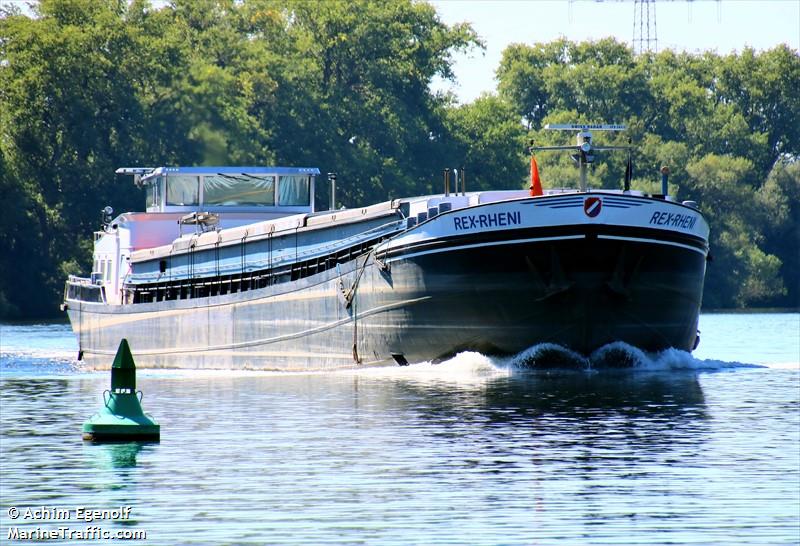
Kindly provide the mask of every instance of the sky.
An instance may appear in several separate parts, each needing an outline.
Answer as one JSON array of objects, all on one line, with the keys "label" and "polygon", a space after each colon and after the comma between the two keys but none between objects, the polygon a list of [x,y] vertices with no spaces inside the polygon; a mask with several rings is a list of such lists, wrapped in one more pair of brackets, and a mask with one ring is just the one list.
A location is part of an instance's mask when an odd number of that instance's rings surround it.
[{"label": "sky", "polygon": [[[447,25],[468,21],[485,43],[487,49],[454,55],[454,69],[457,79],[455,84],[440,80],[434,82],[433,89],[453,91],[461,103],[471,102],[483,92],[494,92],[496,88],[495,73],[505,47],[512,43],[527,43],[546,42],[562,37],[575,41],[594,40],[610,36],[629,44],[633,41],[635,2],[631,0],[431,0],[441,19]],[[669,49],[692,52],[712,50],[720,54],[739,52],[748,46],[758,50],[768,49],[783,43],[800,52],[800,0],[659,0],[654,3],[658,50]]]}]

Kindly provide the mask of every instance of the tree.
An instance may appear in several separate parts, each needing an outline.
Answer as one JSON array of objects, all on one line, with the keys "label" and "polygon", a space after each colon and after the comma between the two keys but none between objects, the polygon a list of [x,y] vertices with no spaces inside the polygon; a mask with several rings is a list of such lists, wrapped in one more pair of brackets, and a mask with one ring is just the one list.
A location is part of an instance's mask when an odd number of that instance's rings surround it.
[{"label": "tree", "polygon": [[755,167],[749,160],[709,154],[688,164],[686,168],[688,178],[686,192],[699,202],[703,213],[713,229],[710,242],[714,261],[707,274],[707,283],[711,289],[706,299],[706,304],[712,307],[744,307],[750,304],[786,294],[780,274],[781,262],[776,256],[763,252],[764,237],[756,197],[748,181],[753,178]]},{"label": "tree", "polygon": [[[530,138],[542,145],[565,144],[563,134],[541,130],[546,123],[570,123],[625,122],[630,130],[624,135],[596,134],[597,141],[623,146],[625,137],[633,139],[634,188],[655,193],[660,192],[657,170],[662,164],[671,167],[670,194],[698,201],[711,226],[711,249],[714,259],[708,270],[705,304],[712,307],[739,307],[755,305],[798,305],[797,215],[796,160],[800,155],[798,136],[800,103],[794,90],[800,87],[800,55],[784,45],[759,54],[751,50],[722,57],[714,53],[693,54],[668,51],[634,56],[628,47],[609,39],[579,44],[562,39],[546,44],[508,46],[497,72],[499,93],[528,126]],[[567,155],[541,153],[538,158],[545,187],[576,186],[578,174]],[[624,169],[625,154],[607,155],[588,173],[590,187],[620,188]]]},{"label": "tree", "polygon": [[448,130],[456,139],[449,166],[458,168],[465,167],[467,173],[470,191],[494,189],[498,190],[522,187],[526,178],[527,166],[525,150],[525,132],[523,126],[517,121],[509,104],[499,97],[493,96],[482,96],[472,103],[448,110]]},{"label": "tree", "polygon": [[517,113],[525,119],[530,129],[538,129],[549,114],[558,111],[572,111],[590,113],[595,120],[602,119],[611,122],[630,120],[635,113],[632,108],[648,98],[648,91],[644,72],[636,62],[630,49],[613,39],[609,38],[593,42],[575,43],[562,38],[552,43],[529,46],[513,44],[506,49],[497,72],[499,93],[513,104]]},{"label": "tree", "polygon": [[[173,115],[175,102],[163,86],[183,60],[176,38],[159,40],[151,35],[158,25],[149,26],[146,4],[134,3],[128,7],[115,1],[73,0],[69,2],[50,0],[39,3],[39,16],[34,19],[18,15],[0,19],[0,57],[5,61],[0,70],[0,144],[5,166],[4,185],[9,186],[14,200],[4,203],[3,216],[10,215],[7,235],[3,239],[3,286],[14,286],[14,290],[6,293],[7,309],[17,309],[22,315],[37,316],[56,314],[65,275],[86,270],[90,260],[90,235],[99,218],[99,210],[108,203],[118,208],[133,208],[141,198],[132,185],[117,186],[112,174],[117,165],[152,164],[156,155],[164,161],[176,156],[191,157],[191,145],[180,119]],[[173,65],[164,65],[163,58],[170,58]],[[26,214],[16,212],[21,205]]]},{"label": "tree", "polygon": [[760,143],[764,149],[755,148],[753,156],[759,163],[762,179],[770,172],[775,162],[785,155],[797,156],[800,149],[800,104],[796,90],[800,88],[800,55],[785,45],[781,45],[760,54],[748,47],[739,55],[730,55],[720,60],[718,83],[715,87],[715,99],[721,103],[733,105],[742,115],[748,131],[758,135],[765,135]]},{"label": "tree", "polygon": [[[178,0],[158,10],[139,0],[129,4],[115,0],[41,0],[35,19],[11,12],[0,21],[0,143],[4,208],[0,286],[14,286],[0,298],[0,313],[38,316],[56,314],[65,275],[89,271],[92,230],[98,226],[99,210],[108,203],[118,210],[140,209],[142,195],[130,184],[118,185],[111,174],[117,166],[232,163],[307,165],[340,172],[342,202],[355,205],[431,188],[444,151],[453,145],[444,121],[450,98],[432,94],[428,86],[434,76],[451,77],[451,52],[481,44],[468,24],[449,27],[440,22],[432,6],[407,0],[385,3],[368,0],[312,3],[301,0],[200,0]],[[42,256],[30,259],[30,249],[44,249]]]},{"label": "tree", "polygon": [[[156,10],[146,0],[41,0],[35,19],[6,8],[0,25],[0,316],[39,316],[55,314],[66,274],[87,272],[99,209],[108,204],[119,210],[140,209],[142,196],[128,181],[118,182],[110,174],[118,165],[271,164],[314,166],[339,173],[339,203],[354,206],[401,196],[439,191],[442,169],[465,166],[471,189],[522,187],[527,177],[526,143],[565,144],[565,134],[541,130],[545,123],[620,121],[629,126],[627,134],[597,134],[598,142],[622,146],[632,138],[635,187],[658,192],[658,166],[671,166],[671,194],[699,201],[711,221],[713,254],[705,303],[714,306],[797,304],[797,160],[800,155],[800,55],[787,47],[728,55],[665,52],[635,56],[627,46],[612,39],[578,43],[563,39],[544,44],[508,46],[497,71],[499,93],[459,107],[450,96],[429,91],[433,77],[452,78],[452,53],[483,45],[469,25],[443,25],[430,4],[415,1],[177,0]],[[538,154],[544,186],[577,186],[578,172],[565,154]],[[589,177],[590,187],[621,188],[626,154],[601,154]]]},{"label": "tree", "polygon": [[371,1],[310,3],[304,1],[288,2],[283,13],[286,35],[292,47],[278,87],[276,108],[273,112],[279,133],[273,143],[279,160],[288,163],[316,162],[325,170],[337,170],[340,176],[342,201],[355,205],[429,189],[434,174],[440,170],[439,158],[448,138],[442,121],[446,98],[432,95],[428,87],[434,76],[452,77],[450,66],[452,52],[479,44],[474,32],[466,25],[446,26],[439,21],[431,5],[403,0],[389,3]]},{"label": "tree", "polygon": [[757,192],[757,206],[761,212],[764,237],[763,248],[765,252],[775,256],[781,262],[780,274],[786,288],[786,298],[781,298],[778,293],[765,300],[766,304],[774,306],[788,305],[800,309],[800,160],[783,160],[777,162],[764,184]]}]

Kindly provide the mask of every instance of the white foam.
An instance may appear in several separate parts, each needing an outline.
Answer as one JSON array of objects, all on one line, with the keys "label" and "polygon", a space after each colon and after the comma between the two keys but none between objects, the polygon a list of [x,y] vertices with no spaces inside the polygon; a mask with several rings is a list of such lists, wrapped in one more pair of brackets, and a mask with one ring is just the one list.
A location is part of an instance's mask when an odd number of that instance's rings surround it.
[{"label": "white foam", "polygon": [[697,359],[688,352],[673,348],[669,348],[658,352],[647,352],[623,342],[614,342],[598,349],[590,356],[590,362],[599,364],[611,354],[617,353],[631,362],[631,368],[635,370],[715,370],[731,368],[763,367],[757,364],[751,364],[739,362],[729,362],[711,359]]},{"label": "white foam", "polygon": [[[501,367],[510,367],[516,369],[559,368],[580,369],[601,371],[610,368],[636,371],[701,370],[717,370],[737,368],[758,368],[765,367],[759,364],[711,359],[698,359],[688,352],[673,348],[669,348],[658,352],[648,352],[624,342],[613,342],[596,350],[587,358],[571,350],[556,344],[548,343],[537,344],[510,358],[494,360],[495,364]],[[798,364],[790,364],[785,367],[798,368]]]},{"label": "white foam", "polygon": [[461,385],[480,384],[493,377],[509,375],[509,369],[497,365],[497,360],[477,352],[462,352],[447,360],[439,363],[433,363],[429,361],[411,364],[407,366],[396,366],[369,368],[354,371],[360,376],[379,378],[401,379],[421,381],[443,381],[455,383]]},{"label": "white foam", "polygon": [[541,343],[528,348],[514,356],[503,361],[502,364],[513,368],[536,368],[540,367],[547,368],[577,368],[579,369],[588,367],[588,360],[583,355],[557,344],[551,343]]},{"label": "white foam", "polygon": [[[392,366],[345,370],[335,373],[352,374],[380,378],[398,378],[425,381],[444,381],[462,384],[480,384],[491,378],[505,376],[519,370],[553,369],[574,369],[601,373],[611,368],[633,371],[655,371],[686,370],[707,371],[742,368],[800,369],[800,363],[792,362],[765,365],[714,359],[697,359],[688,352],[670,348],[653,354],[622,342],[614,342],[597,350],[588,358],[559,345],[550,343],[537,344],[511,357],[490,357],[477,352],[463,352],[441,363],[424,362],[403,366]],[[44,348],[21,351],[5,352],[0,356],[0,366],[4,371],[69,372],[91,372],[68,351]],[[332,373],[323,371],[314,372],[298,371],[294,372],[238,369],[159,369],[139,368],[138,373],[143,376],[156,378],[241,377],[322,374]]]}]

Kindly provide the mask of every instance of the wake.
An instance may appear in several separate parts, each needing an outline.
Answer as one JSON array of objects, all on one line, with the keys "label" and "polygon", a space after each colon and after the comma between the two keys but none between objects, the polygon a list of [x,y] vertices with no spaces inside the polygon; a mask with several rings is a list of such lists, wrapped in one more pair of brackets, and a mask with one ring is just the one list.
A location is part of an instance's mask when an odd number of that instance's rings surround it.
[{"label": "wake", "polygon": [[740,362],[728,362],[711,359],[698,359],[688,352],[672,348],[657,352],[648,352],[623,342],[613,342],[598,349],[587,357],[556,344],[548,343],[537,344],[512,357],[497,360],[496,365],[522,370],[533,369],[614,370],[612,369],[651,371],[682,370],[718,370],[736,368],[761,368],[765,366]]},{"label": "wake", "polygon": [[[730,362],[713,359],[699,359],[684,351],[673,349],[652,353],[622,342],[614,342],[597,350],[587,357],[557,344],[543,343],[535,345],[513,356],[507,357],[488,356],[477,352],[462,352],[447,360],[438,363],[426,362],[415,363],[405,367],[392,366],[362,369],[359,373],[375,376],[386,376],[395,377],[407,375],[417,378],[477,380],[506,375],[519,371],[554,370],[566,370],[596,372],[615,370],[642,371],[667,371],[671,370],[708,371],[743,368],[756,368],[773,367],[734,361]],[[69,374],[92,372],[75,359],[74,352],[62,349],[43,348],[38,349],[3,351],[0,355],[0,374]],[[167,375],[184,372],[196,377],[198,371],[207,371],[208,375],[237,373],[243,375],[250,375],[260,372],[251,370],[183,370],[160,370]],[[158,375],[158,371],[141,368],[142,372]],[[314,372],[293,372],[302,374],[309,373],[327,374],[331,371]],[[262,373],[286,374],[292,372],[264,372]],[[352,370],[340,370],[349,374]]]}]

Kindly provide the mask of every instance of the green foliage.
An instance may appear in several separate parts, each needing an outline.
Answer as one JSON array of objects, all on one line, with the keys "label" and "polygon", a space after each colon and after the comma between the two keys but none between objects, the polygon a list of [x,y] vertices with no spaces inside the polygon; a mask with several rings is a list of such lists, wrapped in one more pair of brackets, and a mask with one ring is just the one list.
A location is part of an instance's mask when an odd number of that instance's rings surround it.
[{"label": "green foliage", "polygon": [[778,161],[770,173],[766,182],[757,192],[758,206],[762,211],[763,235],[763,251],[778,258],[780,265],[780,274],[786,288],[786,298],[774,297],[765,299],[767,304],[778,306],[789,302],[796,306],[800,299],[800,161],[794,161]]},{"label": "green foliage", "polygon": [[133,203],[134,191],[128,187],[121,189],[107,183],[116,165],[127,163],[143,139],[147,124],[135,88],[152,75],[147,73],[149,67],[141,61],[148,47],[144,34],[127,25],[117,3],[73,0],[69,2],[42,1],[38,20],[17,15],[0,19],[0,57],[5,62],[0,71],[0,145],[7,167],[2,184],[15,188],[10,202],[4,203],[3,214],[9,223],[0,251],[8,265],[2,286],[14,288],[5,298],[25,315],[53,314],[63,283],[55,273],[76,257],[85,263],[88,258],[75,233],[90,233],[99,208],[112,199],[122,204]]},{"label": "green foliage", "polygon": [[[698,201],[711,226],[711,261],[706,278],[705,305],[709,307],[740,307],[757,305],[800,306],[799,217],[800,129],[800,55],[784,45],[759,54],[750,49],[731,55],[677,53],[670,51],[634,57],[629,48],[611,39],[577,44],[564,39],[545,44],[508,46],[497,71],[499,94],[527,124],[530,137],[542,145],[565,144],[564,134],[541,130],[546,123],[625,122],[629,128],[625,136],[596,135],[604,144],[624,145],[626,136],[633,139],[634,188],[660,194],[659,166],[670,166],[670,193],[680,198]],[[577,186],[578,173],[567,155],[539,153],[537,157],[545,187]],[[606,157],[588,175],[589,184],[595,187],[620,188],[625,167],[624,153]]]},{"label": "green foliage", "polygon": [[[428,3],[411,0],[325,0],[177,0],[156,9],[145,0],[40,0],[33,18],[14,8],[0,10],[0,317],[35,317],[56,315],[65,275],[88,271],[99,210],[108,203],[118,211],[140,209],[143,197],[128,180],[115,180],[111,173],[118,166],[217,164],[275,164],[309,166],[339,173],[338,205],[356,206],[403,195],[440,191],[442,168],[466,168],[468,189],[518,188],[527,186],[526,143],[563,144],[568,135],[541,130],[545,123],[608,121],[628,123],[627,134],[597,136],[607,144],[624,145],[633,138],[634,187],[658,191],[657,167],[670,165],[672,194],[699,202],[712,226],[712,254],[705,303],[713,307],[756,305],[800,305],[798,249],[800,226],[800,100],[800,56],[788,47],[730,55],[673,53],[634,56],[628,47],[612,39],[577,44],[564,39],[545,44],[509,46],[497,70],[499,93],[463,106],[429,89],[433,77],[452,78],[452,54],[482,44],[468,24],[445,26]],[[538,154],[544,186],[576,186],[579,174],[566,154]],[[603,154],[588,179],[592,187],[621,188],[626,154]],[[327,193],[321,188],[318,205],[327,207]]]},{"label": "green foliage", "polygon": [[527,157],[523,156],[526,134],[521,124],[514,119],[513,111],[508,103],[496,96],[482,96],[472,103],[448,110],[448,130],[454,137],[454,149],[451,153],[452,161],[449,165],[466,168],[468,188],[470,191],[509,188],[518,187],[527,174]]},{"label": "green foliage", "polygon": [[434,76],[450,77],[450,53],[477,44],[474,32],[465,25],[449,28],[439,22],[431,5],[401,1],[387,3],[370,1],[310,3],[300,0],[288,3],[282,13],[286,39],[292,46],[278,87],[276,106],[270,113],[281,133],[272,143],[279,162],[289,164],[315,164],[325,171],[336,171],[339,175],[342,202],[349,205],[381,200],[406,194],[430,191],[432,180],[442,167],[441,160],[447,138],[443,121],[445,99],[431,95],[429,84]]},{"label": "green foliage", "polygon": [[705,302],[713,307],[741,307],[779,295],[784,295],[786,291],[779,273],[780,261],[776,256],[766,254],[759,246],[764,238],[760,228],[764,220],[761,216],[766,212],[761,208],[748,182],[753,177],[754,165],[747,159],[710,154],[688,164],[686,187],[681,189],[701,203],[701,208],[708,222],[713,228],[710,243],[714,259],[707,273],[707,283],[711,288]]},{"label": "green foliage", "polygon": [[44,316],[56,314],[65,275],[88,270],[91,259],[91,231],[97,227],[100,209],[108,203],[117,210],[139,210],[143,196],[126,180],[115,181],[112,174],[116,166],[218,164],[279,164],[317,167],[339,173],[341,203],[355,205],[430,190],[444,163],[462,164],[466,150],[449,134],[447,113],[451,99],[433,94],[428,86],[434,76],[451,78],[451,54],[481,44],[469,25],[444,26],[431,5],[405,0],[387,3],[370,0],[313,2],[302,0],[177,0],[159,10],[142,0],[41,0],[36,18],[25,17],[19,10],[4,10],[0,22],[0,180],[2,212],[0,216],[0,316]]}]

